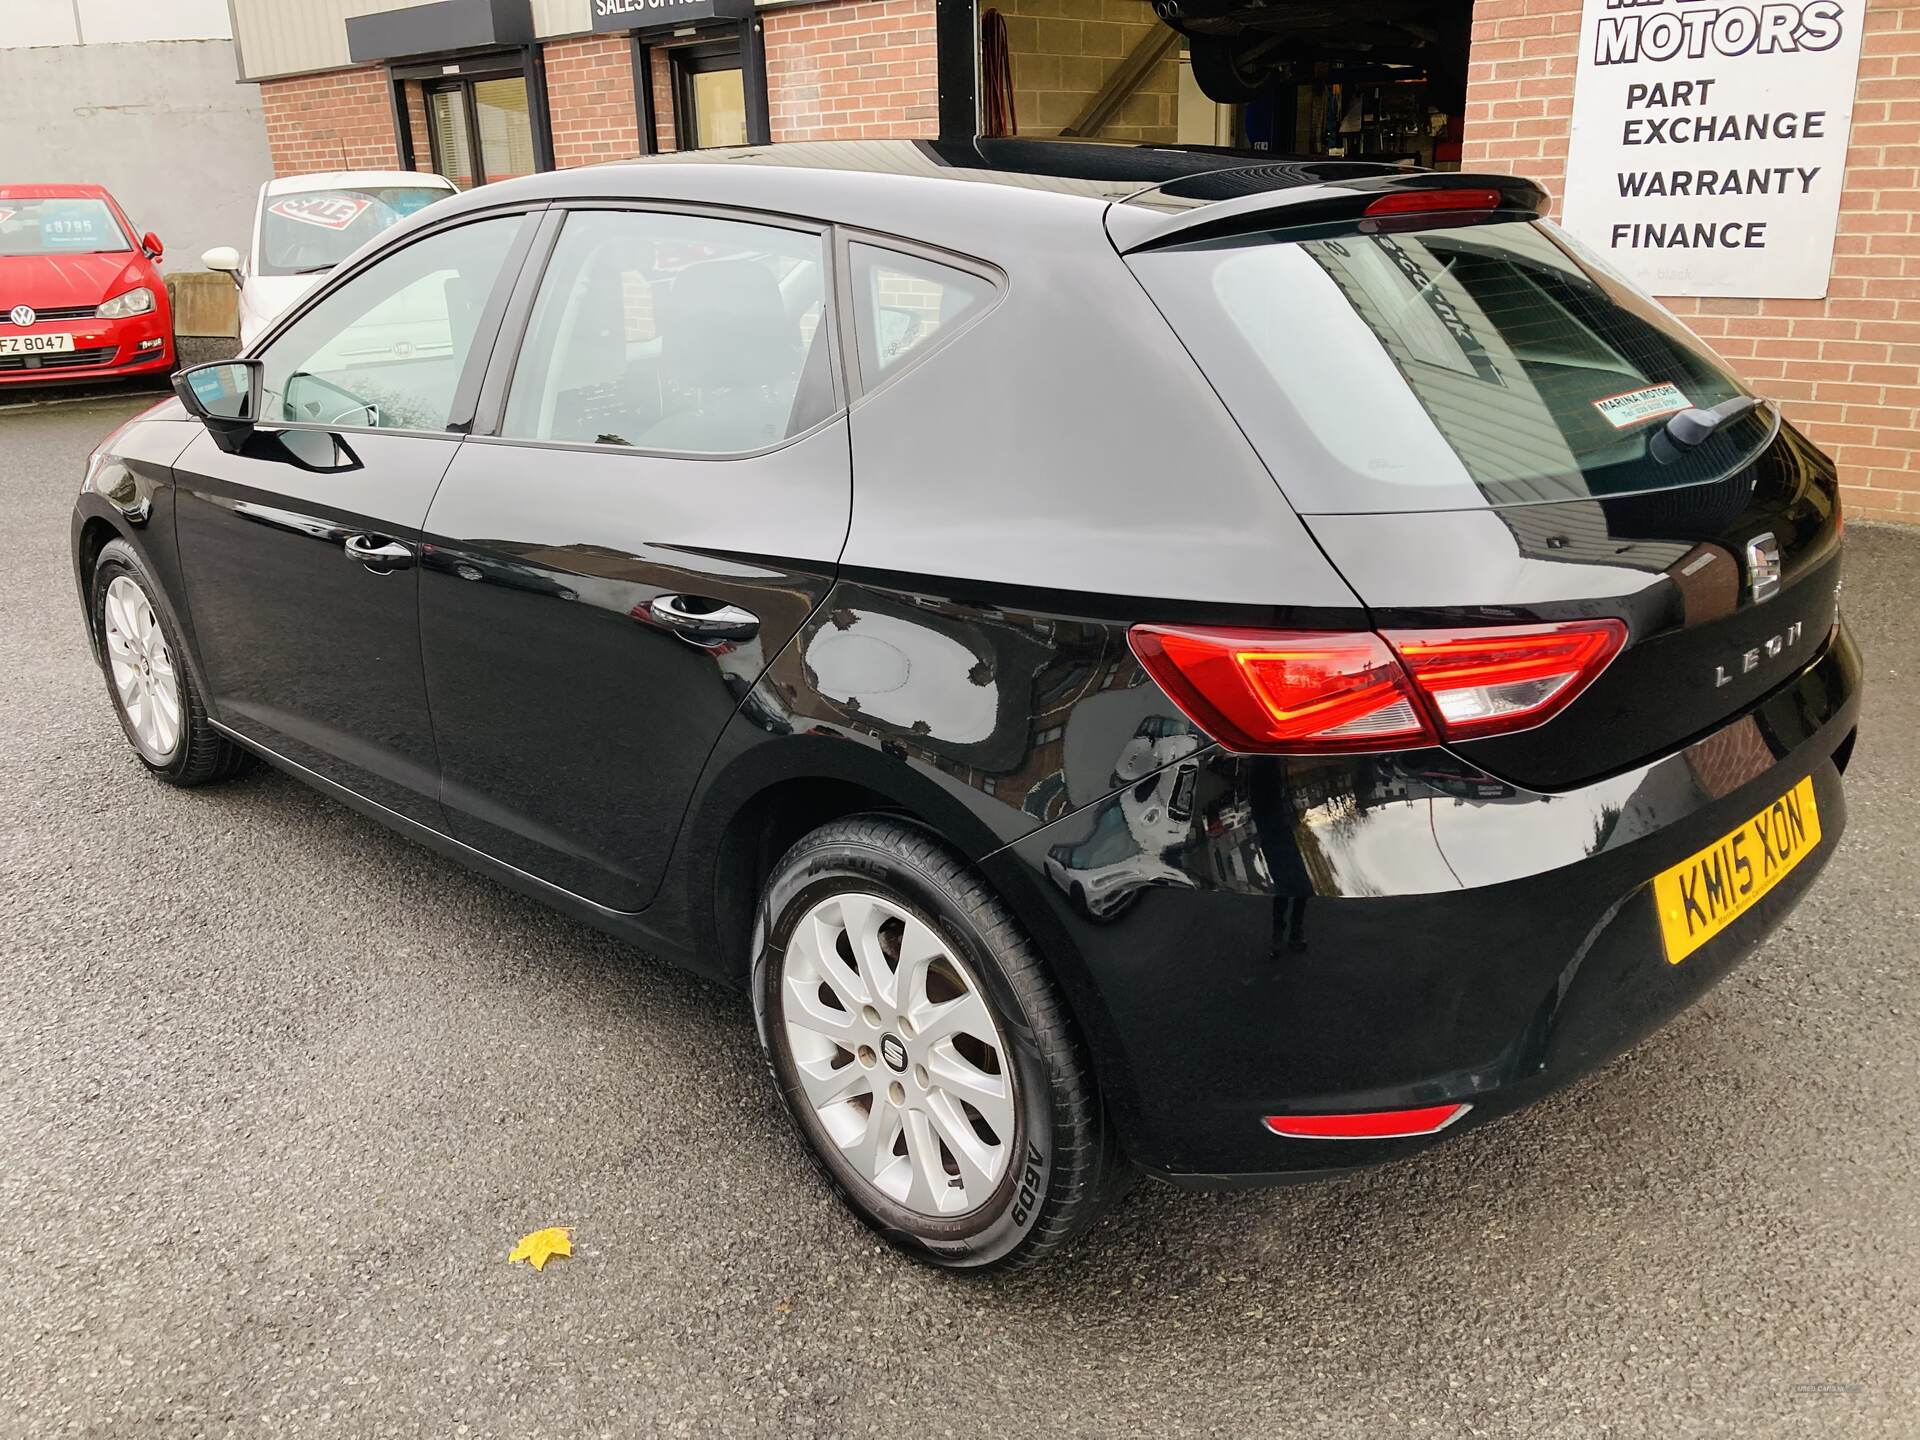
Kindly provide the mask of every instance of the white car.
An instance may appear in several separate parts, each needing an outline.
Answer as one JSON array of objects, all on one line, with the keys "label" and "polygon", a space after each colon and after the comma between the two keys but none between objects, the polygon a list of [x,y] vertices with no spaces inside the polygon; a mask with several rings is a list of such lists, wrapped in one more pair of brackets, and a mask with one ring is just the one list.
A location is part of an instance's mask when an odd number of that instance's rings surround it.
[{"label": "white car", "polygon": [[345,171],[281,177],[261,186],[248,256],[229,246],[211,248],[201,256],[205,268],[230,274],[239,288],[239,339],[243,352],[287,309],[368,239],[415,212],[458,191],[442,176],[405,171]]}]

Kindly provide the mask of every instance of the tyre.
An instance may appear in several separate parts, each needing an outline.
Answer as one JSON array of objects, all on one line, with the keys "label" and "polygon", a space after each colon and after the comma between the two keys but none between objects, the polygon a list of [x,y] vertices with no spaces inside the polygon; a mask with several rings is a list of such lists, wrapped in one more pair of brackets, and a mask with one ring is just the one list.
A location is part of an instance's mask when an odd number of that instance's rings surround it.
[{"label": "tyre", "polygon": [[802,839],[781,860],[764,889],[756,927],[753,991],[761,1043],[786,1105],[823,1173],[845,1202],[883,1238],[917,1258],[950,1268],[1018,1267],[1062,1250],[1091,1225],[1125,1169],[1063,1002],[1036,953],[1002,902],[955,854],[925,831],[887,816],[863,816],[830,823]]},{"label": "tyre", "polygon": [[251,756],[212,728],[185,661],[182,641],[155,597],[157,588],[132,547],[117,539],[104,546],[94,569],[91,592],[92,619],[101,642],[102,665],[110,698],[128,740],[147,769],[164,782],[185,787],[225,778],[249,767]]},{"label": "tyre", "polygon": [[1247,37],[1193,35],[1188,37],[1191,71],[1195,82],[1208,99],[1220,104],[1240,104],[1259,99],[1274,74],[1272,65],[1246,59]]}]

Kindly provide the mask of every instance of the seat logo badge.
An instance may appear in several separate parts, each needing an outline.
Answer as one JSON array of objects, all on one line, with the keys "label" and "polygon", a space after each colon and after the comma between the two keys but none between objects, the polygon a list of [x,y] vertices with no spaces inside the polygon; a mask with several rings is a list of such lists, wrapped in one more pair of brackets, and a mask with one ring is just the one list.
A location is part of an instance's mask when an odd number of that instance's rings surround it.
[{"label": "seat logo badge", "polygon": [[889,1034],[883,1037],[880,1048],[883,1057],[888,1065],[895,1071],[902,1071],[906,1068],[908,1057],[904,1044],[897,1036]]},{"label": "seat logo badge", "polygon": [[1778,593],[1781,581],[1781,563],[1778,543],[1772,532],[1764,532],[1749,540],[1746,545],[1746,562],[1752,598],[1756,603],[1766,601]]},{"label": "seat logo badge", "polygon": [[9,318],[15,326],[26,327],[35,323],[36,313],[32,307],[23,304],[13,307],[9,313]]},{"label": "seat logo badge", "polygon": [[1736,675],[1751,673],[1764,662],[1774,659],[1795,646],[1803,634],[1803,622],[1796,621],[1783,632],[1770,637],[1759,645],[1742,652],[1736,667],[1731,671],[1723,664],[1716,667],[1716,689],[1730,684]]}]

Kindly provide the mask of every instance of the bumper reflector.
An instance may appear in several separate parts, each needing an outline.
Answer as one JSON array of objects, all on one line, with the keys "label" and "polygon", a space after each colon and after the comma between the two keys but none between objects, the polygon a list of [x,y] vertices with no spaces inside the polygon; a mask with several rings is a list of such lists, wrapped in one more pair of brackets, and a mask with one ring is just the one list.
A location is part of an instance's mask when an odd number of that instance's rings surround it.
[{"label": "bumper reflector", "polygon": [[1274,1134],[1290,1138],[1335,1139],[1377,1139],[1413,1137],[1437,1133],[1457,1121],[1473,1107],[1467,1103],[1449,1103],[1441,1105],[1401,1110],[1322,1115],[1290,1115],[1265,1117],[1265,1125]]}]

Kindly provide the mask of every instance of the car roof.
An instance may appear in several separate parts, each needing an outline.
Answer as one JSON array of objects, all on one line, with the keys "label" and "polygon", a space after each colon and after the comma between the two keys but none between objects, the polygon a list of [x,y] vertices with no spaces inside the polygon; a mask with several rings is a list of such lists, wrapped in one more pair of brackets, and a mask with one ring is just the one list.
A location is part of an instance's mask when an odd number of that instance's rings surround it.
[{"label": "car roof", "polygon": [[[1250,172],[1259,188],[1278,189],[1364,175],[1397,173],[1405,167],[1362,161],[1329,160],[1213,147],[1059,139],[979,139],[967,141],[915,140],[858,140],[787,142],[774,145],[674,152],[531,176],[508,182],[522,193],[576,194],[584,174],[596,176],[595,191],[608,192],[626,178],[640,195],[649,192],[658,167],[698,166],[713,172],[814,171],[832,175],[999,184],[1110,203],[1129,199],[1174,183],[1226,172]],[[744,178],[734,183],[744,190],[752,183]]]},{"label": "car roof", "polygon": [[74,183],[52,183],[48,184],[10,184],[0,185],[0,199],[16,199],[96,198],[111,200],[111,196],[105,187],[96,184]]},{"label": "car roof", "polygon": [[455,189],[445,178],[433,173],[401,170],[363,170],[322,172],[280,177],[267,182],[265,193],[272,195],[309,192],[318,190],[363,187],[390,187],[414,185]]},{"label": "car roof", "polygon": [[697,150],[546,172],[475,187],[386,233],[397,240],[412,227],[499,207],[576,200],[645,200],[742,209],[893,234],[993,260],[999,252],[1018,247],[1020,233],[1057,224],[1051,243],[1112,249],[1101,220],[1110,212],[1155,199],[1152,224],[1167,224],[1168,215],[1217,202],[1211,193],[1175,196],[1176,191],[1217,181],[1243,200],[1248,191],[1309,193],[1329,185],[1415,175],[1404,167],[1213,148],[1052,139],[922,140],[789,141],[773,146]]}]

